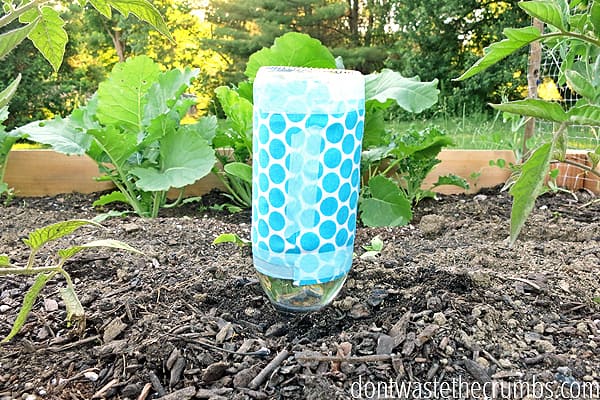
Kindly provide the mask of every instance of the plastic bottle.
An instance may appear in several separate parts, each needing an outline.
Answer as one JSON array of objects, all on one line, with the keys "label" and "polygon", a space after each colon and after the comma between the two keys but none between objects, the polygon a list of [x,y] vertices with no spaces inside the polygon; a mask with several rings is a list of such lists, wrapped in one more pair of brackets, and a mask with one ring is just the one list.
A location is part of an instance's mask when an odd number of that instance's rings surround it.
[{"label": "plastic bottle", "polygon": [[262,287],[273,304],[286,311],[310,311],[319,309],[330,303],[340,290],[351,267],[356,226],[360,176],[361,143],[364,130],[364,77],[359,72],[345,70],[281,67],[263,67],[258,71],[254,84],[252,239],[253,259]]}]

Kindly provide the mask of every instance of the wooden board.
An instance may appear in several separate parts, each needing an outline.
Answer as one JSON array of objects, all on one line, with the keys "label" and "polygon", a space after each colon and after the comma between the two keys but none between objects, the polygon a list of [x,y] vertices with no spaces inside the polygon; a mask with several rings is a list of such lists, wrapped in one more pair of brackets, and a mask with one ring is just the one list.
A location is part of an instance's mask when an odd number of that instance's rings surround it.
[{"label": "wooden board", "polygon": [[[108,190],[115,187],[109,182],[98,182],[94,179],[100,175],[96,163],[86,156],[68,156],[49,150],[12,150],[9,154],[5,180],[18,196],[30,197],[52,195],[77,192],[86,194]],[[469,193],[476,193],[482,188],[491,187],[504,183],[512,172],[507,168],[500,168],[496,166],[490,166],[490,160],[504,159],[507,165],[516,161],[511,150],[443,150],[438,157],[442,161],[425,180],[423,187],[428,188],[435,183],[440,175],[455,174],[468,180],[470,184]],[[210,174],[194,184],[186,187],[186,196],[200,196],[215,188],[223,190],[223,186],[214,174]],[[582,186],[600,195],[600,179],[591,174],[586,174]],[[448,194],[463,193],[462,189],[452,186],[441,186],[434,190],[439,193]],[[175,192],[171,192],[169,197],[176,196]]]},{"label": "wooden board", "polygon": [[[490,161],[505,160],[507,166],[511,163],[515,163],[515,157],[512,151],[508,150],[443,150],[437,157],[442,161],[432,171],[425,180],[422,187],[428,189],[437,181],[439,176],[453,174],[465,178],[469,183],[470,187],[467,193],[477,193],[480,189],[492,187],[505,183],[511,173],[508,167],[502,168],[495,166],[490,166]],[[435,188],[434,192],[445,194],[451,194],[464,193],[465,191],[458,187],[445,185]]]},{"label": "wooden board", "polygon": [[83,193],[91,193],[110,189],[114,186],[109,182],[98,182],[93,179],[100,176],[98,168],[94,162],[86,156],[69,156],[49,150],[12,150],[9,154],[5,176],[5,182],[14,189],[17,196],[32,197],[76,192]]},{"label": "wooden board", "polygon": [[[69,156],[49,150],[12,150],[9,154],[5,179],[9,187],[14,188],[16,196],[29,197],[55,195],[74,192],[86,194],[114,189],[114,185],[110,182],[99,182],[94,179],[101,175],[95,162],[86,156]],[[194,196],[200,196],[215,188],[223,189],[222,183],[212,173],[208,176],[187,187],[185,193],[187,197]],[[177,197],[177,193],[174,191],[170,193],[170,197]]]}]

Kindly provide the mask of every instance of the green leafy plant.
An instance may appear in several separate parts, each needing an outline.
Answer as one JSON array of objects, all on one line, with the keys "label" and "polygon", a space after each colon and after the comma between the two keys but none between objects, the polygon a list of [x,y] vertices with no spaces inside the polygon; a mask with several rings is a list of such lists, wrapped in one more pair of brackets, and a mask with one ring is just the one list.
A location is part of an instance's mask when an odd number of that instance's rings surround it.
[{"label": "green leafy plant", "polygon": [[66,286],[58,291],[65,304],[67,313],[67,322],[75,325],[81,332],[85,327],[85,313],[77,295],[71,277],[64,268],[67,261],[80,252],[88,249],[102,247],[124,250],[141,254],[138,250],[120,241],[109,239],[97,240],[86,243],[65,248],[57,251],[56,262],[49,266],[36,266],[38,252],[48,243],[55,241],[74,232],[84,226],[102,226],[90,220],[70,220],[53,224],[37,229],[29,234],[23,241],[30,251],[27,264],[23,266],[11,265],[8,255],[0,255],[0,276],[15,275],[36,277],[34,282],[25,295],[22,305],[9,333],[1,342],[6,342],[12,339],[20,330],[24,324],[35,303],[36,299],[47,283],[58,275],[62,276],[65,280]]},{"label": "green leafy plant", "polygon": [[[53,150],[67,154],[86,154],[95,161],[104,175],[103,179],[112,181],[119,190],[98,199],[94,205],[104,205],[113,202],[123,202],[129,204],[138,215],[146,217],[157,217],[160,208],[173,206],[183,198],[183,188],[208,174],[215,163],[214,152],[210,146],[216,130],[216,117],[205,117],[192,124],[183,125],[181,121],[194,101],[183,95],[199,70],[172,70],[164,72],[148,57],[140,56],[116,65],[107,80],[101,83],[96,94],[85,107],[75,110],[69,117],[31,123],[18,129],[21,134],[34,141],[52,146]],[[179,198],[173,204],[167,204],[167,192],[172,188],[179,189]]]},{"label": "green leafy plant", "polygon": [[374,260],[379,256],[384,247],[384,243],[380,236],[376,236],[371,239],[370,244],[362,246],[365,251],[360,257],[361,259],[369,261]]},{"label": "green leafy plant", "polygon": [[440,176],[437,182],[427,189],[422,188],[424,180],[431,171],[440,161],[437,157],[442,148],[452,144],[452,140],[441,131],[436,128],[427,128],[421,131],[412,130],[400,135],[393,133],[387,133],[376,141],[371,141],[368,149],[364,151],[362,161],[364,174],[360,200],[360,209],[361,221],[368,226],[398,226],[407,224],[412,218],[412,207],[426,197],[434,197],[433,188],[443,185],[455,185],[468,190],[468,184],[465,179],[454,175]]},{"label": "green leafy plant", "polygon": [[[252,156],[252,84],[258,70],[263,66],[287,66],[325,68],[340,68],[341,61],[335,59],[331,52],[317,40],[305,34],[292,32],[279,37],[270,48],[265,48],[255,53],[249,58],[245,73],[248,79],[232,88],[224,87],[217,88],[217,95],[227,119],[223,129],[216,136],[213,142],[222,165],[216,172],[229,190],[233,199],[240,205],[248,208],[251,204],[251,184],[252,170],[249,164]],[[385,69],[380,72],[365,76],[365,130],[363,144],[365,149],[390,145],[388,133],[385,128],[385,111],[394,104],[409,112],[419,113],[435,104],[438,97],[437,80],[430,82],[421,82],[418,77],[407,78],[394,71]],[[390,184],[380,190],[382,179],[365,182],[369,186],[373,183],[375,188],[368,192],[372,199],[387,198],[383,201],[391,200],[386,196],[394,197],[397,192],[402,191],[396,182],[389,181]],[[368,217],[379,211],[368,206],[361,214]],[[228,151],[219,151],[220,148],[233,149]],[[383,225],[389,225],[389,217]],[[401,214],[406,215],[406,210],[402,209]]]},{"label": "green leafy plant", "polygon": [[537,198],[544,190],[544,181],[549,172],[551,161],[559,161],[572,163],[590,173],[599,176],[600,146],[588,153],[589,167],[566,159],[566,130],[571,125],[587,125],[591,127],[600,127],[600,1],[573,1],[569,3],[557,0],[522,1],[518,5],[531,16],[545,22],[547,29],[543,32],[533,26],[518,29],[508,28],[504,30],[506,38],[489,46],[482,57],[458,79],[463,80],[479,73],[533,42],[538,41],[560,50],[561,72],[559,84],[565,83],[581,97],[573,107],[566,109],[558,103],[536,99],[521,100],[491,105],[497,110],[554,122],[554,127],[552,138],[539,145],[522,165],[517,179],[510,189],[513,200],[511,215],[510,242],[514,243],[533,208]]},{"label": "green leafy plant", "polygon": [[[64,28],[65,22],[50,0],[36,0],[24,1],[2,0],[2,14],[0,14],[0,30],[12,24],[10,28],[0,35],[0,61],[28,37],[57,73],[62,63],[68,38],[67,33]],[[125,16],[132,14],[147,22],[168,38],[173,40],[162,17],[152,3],[147,0],[126,1],[120,0],[77,0],[80,5],[84,6],[89,3],[105,17],[111,18],[113,8]],[[1,125],[6,119],[7,112],[5,108],[16,91],[22,76],[18,74],[16,78],[0,91],[0,195],[5,194],[10,196],[11,192],[3,179],[6,166],[7,155],[15,141],[19,139],[18,135],[5,133]]]},{"label": "green leafy plant", "polygon": [[232,243],[236,245],[241,248],[249,246],[251,243],[251,241],[242,238],[238,235],[233,233],[225,233],[218,236],[218,237],[214,239],[213,244],[228,243]]}]

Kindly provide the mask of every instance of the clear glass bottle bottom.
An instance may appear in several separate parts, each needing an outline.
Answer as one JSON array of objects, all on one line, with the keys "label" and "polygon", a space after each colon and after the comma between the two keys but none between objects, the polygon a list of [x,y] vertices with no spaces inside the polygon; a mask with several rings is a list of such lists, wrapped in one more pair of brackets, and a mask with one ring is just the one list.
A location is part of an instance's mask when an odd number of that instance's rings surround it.
[{"label": "clear glass bottle bottom", "polygon": [[293,280],[270,277],[257,271],[260,283],[269,300],[273,303],[275,307],[283,311],[290,312],[301,312],[316,311],[328,305],[336,296],[344,285],[347,274],[335,280],[324,283],[300,286],[294,285]]}]

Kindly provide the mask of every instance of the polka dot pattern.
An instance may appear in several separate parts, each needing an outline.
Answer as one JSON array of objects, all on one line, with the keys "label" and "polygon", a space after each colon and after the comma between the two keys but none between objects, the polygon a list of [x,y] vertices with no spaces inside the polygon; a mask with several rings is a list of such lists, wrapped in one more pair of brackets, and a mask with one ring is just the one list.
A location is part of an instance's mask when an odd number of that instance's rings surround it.
[{"label": "polka dot pattern", "polygon": [[[294,280],[299,285],[329,282],[347,274],[351,266],[356,224],[362,130],[364,125],[364,99],[338,101],[335,106],[336,112],[286,112],[264,108],[256,94],[257,90],[266,90],[255,81],[254,145],[253,178],[252,240],[255,266],[261,273],[278,278]],[[309,110],[313,103],[331,105],[331,93],[320,83],[293,80],[284,84],[283,92],[301,91],[277,100],[284,104],[292,97],[297,101],[311,99],[304,107]],[[268,105],[278,104],[270,97]]]}]

